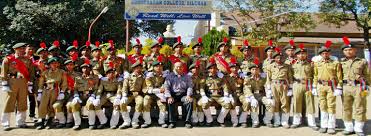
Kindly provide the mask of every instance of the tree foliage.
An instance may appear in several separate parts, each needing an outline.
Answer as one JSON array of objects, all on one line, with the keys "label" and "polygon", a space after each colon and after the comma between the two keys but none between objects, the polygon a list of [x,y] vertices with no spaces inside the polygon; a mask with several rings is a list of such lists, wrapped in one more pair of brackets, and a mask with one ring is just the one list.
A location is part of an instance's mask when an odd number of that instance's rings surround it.
[{"label": "tree foliage", "polygon": [[209,56],[217,52],[219,52],[218,51],[217,47],[220,42],[222,42],[224,37],[229,38],[228,34],[226,32],[222,31],[218,31],[214,28],[212,28],[207,34],[202,37],[203,41],[203,52],[204,54]]},{"label": "tree foliage", "polygon": [[[105,6],[109,7],[108,12],[102,15],[100,19],[95,23],[92,30],[91,39],[92,42],[98,40],[102,42],[106,42],[111,39],[115,41],[115,46],[121,47],[125,42],[125,31],[126,22],[123,16],[124,12],[124,7],[125,1],[121,0],[54,0],[18,0],[14,1],[10,0],[0,2],[0,31],[0,43],[9,44],[13,44],[17,42],[26,42],[37,45],[40,41],[44,41],[49,44],[56,40],[61,40],[62,45],[72,43],[70,42],[76,39],[80,42],[80,46],[85,44],[87,39],[89,25]],[[161,32],[165,31],[166,25],[174,23],[174,21],[147,21],[130,21],[130,38],[143,35],[154,37],[160,36]]]},{"label": "tree foliage", "polygon": [[315,27],[314,21],[309,13],[302,12],[298,12],[298,9],[304,10],[308,8],[308,5],[303,4],[303,1],[293,0],[219,0],[222,4],[221,9],[229,11],[237,12],[239,17],[252,22],[240,22],[240,25],[236,25],[242,29],[242,31],[240,36],[249,39],[251,45],[266,45],[267,41],[271,39],[276,40],[282,37],[289,37],[292,35],[289,33],[283,33],[281,30],[284,28],[294,30],[300,29],[309,30]]}]

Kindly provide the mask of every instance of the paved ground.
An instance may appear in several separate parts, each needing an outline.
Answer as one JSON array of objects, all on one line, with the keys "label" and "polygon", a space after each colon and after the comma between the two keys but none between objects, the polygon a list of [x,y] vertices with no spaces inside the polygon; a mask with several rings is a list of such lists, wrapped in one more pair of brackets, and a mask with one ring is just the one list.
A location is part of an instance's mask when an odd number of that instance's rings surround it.
[{"label": "paved ground", "polygon": [[[83,129],[78,131],[74,131],[70,129],[58,129],[44,130],[38,131],[33,128],[25,129],[14,129],[10,131],[6,132],[0,130],[0,136],[51,136],[63,136],[67,135],[72,136],[93,136],[91,135],[110,136],[122,135],[131,136],[148,136],[146,135],[154,136],[173,135],[196,136],[200,135],[205,136],[224,136],[222,135],[238,136],[257,135],[262,136],[266,135],[273,136],[291,135],[310,136],[317,136],[322,134],[317,132],[313,132],[311,129],[304,127],[296,129],[272,128],[268,128],[264,126],[259,128],[233,128],[229,126],[226,128],[213,127],[209,128],[199,128],[187,129],[183,127],[181,122],[176,129],[166,129],[155,127],[144,129],[135,130],[133,129],[119,130],[121,129],[113,130],[109,129],[99,130],[93,130]],[[337,119],[338,131],[337,135],[342,135],[341,132],[343,126],[341,118],[342,113],[341,102],[339,97],[337,100]],[[365,130],[366,130],[366,134],[371,135],[371,101],[371,94],[368,98],[368,112],[367,110],[368,121]],[[0,102],[0,109],[3,110],[3,102]],[[14,126],[14,116],[12,116],[12,126]],[[28,123],[29,125],[33,125],[33,123]],[[1,94],[0,98],[2,98],[3,94]]]}]

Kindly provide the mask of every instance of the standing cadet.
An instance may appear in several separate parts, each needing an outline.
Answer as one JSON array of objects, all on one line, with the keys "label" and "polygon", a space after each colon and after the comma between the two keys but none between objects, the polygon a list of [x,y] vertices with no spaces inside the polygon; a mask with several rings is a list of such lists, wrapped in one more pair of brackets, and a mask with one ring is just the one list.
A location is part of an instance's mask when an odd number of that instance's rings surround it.
[{"label": "standing cadet", "polygon": [[152,71],[147,73],[146,76],[146,84],[147,88],[145,92],[145,95],[143,103],[144,104],[143,113],[143,117],[145,122],[141,127],[143,128],[148,127],[151,123],[150,111],[154,103],[156,103],[159,108],[159,116],[158,123],[162,128],[166,128],[169,126],[165,123],[166,111],[166,99],[164,95],[165,90],[164,85],[165,80],[168,74],[169,74],[168,71],[163,71],[163,60],[162,56],[158,56],[157,60],[151,63],[153,67]]},{"label": "standing cadet", "polygon": [[124,71],[128,69],[128,63],[126,60],[125,62],[123,58],[117,56],[116,54],[116,50],[114,46],[113,40],[109,40],[109,47],[107,49],[108,53],[109,53],[107,57],[103,62],[103,65],[104,71],[107,71],[109,67],[109,63],[112,62],[114,63],[114,67],[116,70],[116,75],[118,76],[122,76],[123,73],[124,75]]},{"label": "standing cadet", "polygon": [[[133,71],[128,78],[125,78],[121,89],[120,88],[120,93],[122,97],[121,99],[121,103],[120,107],[124,121],[124,123],[119,127],[122,128],[126,128],[130,126],[130,122],[132,123],[131,124],[134,129],[138,129],[140,127],[139,124],[139,117],[143,111],[143,92],[145,92],[146,86],[145,82],[145,78],[142,72],[142,61],[138,61],[131,65],[131,67]],[[130,119],[129,112],[127,109],[127,106],[132,103],[133,101],[135,104],[135,111],[131,121]]]},{"label": "standing cadet", "polygon": [[267,68],[270,67],[268,66],[274,62],[273,58],[274,59],[272,56],[274,52],[276,47],[274,46],[273,45],[273,41],[271,40],[269,40],[268,45],[265,49],[266,50],[264,50],[267,56],[267,57],[263,62],[263,67],[262,65],[263,71],[266,75],[267,71]]},{"label": "standing cadet", "polygon": [[55,40],[52,45],[52,47],[51,45],[48,49],[49,54],[48,58],[50,58],[55,57],[59,59],[59,65],[64,63],[64,60],[62,59],[66,58],[66,55],[64,54],[62,54],[60,47],[60,42],[57,40]]},{"label": "standing cadet", "polygon": [[98,76],[94,75],[91,73],[91,69],[90,60],[86,59],[85,59],[83,64],[80,66],[82,73],[82,75],[75,78],[74,93],[74,95],[72,100],[67,106],[72,109],[70,110],[72,111],[75,122],[75,124],[74,129],[78,129],[80,126],[81,121],[81,117],[79,116],[81,112],[81,106],[85,106],[88,112],[88,121],[89,129],[95,129],[95,120],[96,114],[95,109],[93,103],[95,99],[95,94],[94,94],[98,88],[99,83],[99,79]]},{"label": "standing cadet", "polygon": [[165,97],[167,98],[169,119],[169,124],[168,128],[174,128],[177,120],[177,107],[176,105],[180,103],[182,106],[182,115],[185,122],[185,127],[188,128],[192,128],[191,122],[192,116],[193,104],[192,106],[193,98],[192,99],[193,91],[193,86],[191,77],[185,73],[184,66],[184,65],[186,65],[179,61],[174,64],[174,68],[173,73],[172,73],[166,77],[165,84]]},{"label": "standing cadet", "polygon": [[[288,130],[289,126],[289,122],[290,102],[289,97],[292,96],[292,70],[291,66],[284,63],[283,62],[283,58],[282,53],[281,53],[279,48],[275,48],[275,53],[273,53],[272,58],[273,58],[275,62],[270,65],[267,69],[267,79],[266,86],[267,84],[267,89],[272,91],[275,102],[274,111],[274,127],[278,127],[281,125]],[[282,118],[281,120],[280,113],[281,111],[282,113]]]},{"label": "standing cadet", "polygon": [[65,92],[67,89],[67,83],[65,73],[62,69],[59,68],[60,64],[58,58],[53,57],[48,59],[48,64],[50,68],[42,73],[38,83],[38,93],[37,98],[40,103],[38,111],[38,115],[39,119],[38,123],[36,123],[36,129],[41,129],[45,128],[45,120],[47,115],[48,117],[47,126],[48,128],[52,127],[54,115],[58,122],[57,128],[61,128],[65,126],[66,120],[63,111],[62,106],[63,108],[63,100],[65,97]]},{"label": "standing cadet", "polygon": [[191,62],[189,63],[194,64],[198,61],[199,61],[199,65],[198,70],[199,70],[199,74],[204,77],[207,76],[207,72],[206,67],[208,59],[208,57],[207,56],[202,54],[203,48],[202,38],[199,38],[198,41],[199,42],[192,47],[192,48],[194,52],[194,54],[190,56]]},{"label": "standing cadet", "polygon": [[240,67],[242,72],[246,75],[250,75],[250,72],[249,67],[252,63],[253,65],[254,58],[255,58],[253,54],[252,53],[252,48],[249,44],[247,40],[244,40],[244,46],[239,50],[243,53],[243,57],[242,60],[239,61],[241,65]]},{"label": "standing cadet", "polygon": [[305,110],[307,115],[308,125],[310,127],[315,131],[319,129],[316,125],[315,121],[315,117],[314,112],[315,114],[314,98],[311,91],[313,78],[313,65],[309,59],[308,61],[308,52],[306,48],[304,48],[304,44],[300,44],[298,49],[297,47],[295,53],[297,57],[297,61],[296,61],[292,63],[294,83],[293,86],[293,122],[291,128],[298,128],[301,123],[301,117],[306,115],[302,115],[304,109]]},{"label": "standing cadet", "polygon": [[169,61],[170,69],[174,69],[174,67],[175,63],[180,62],[182,62],[183,66],[183,68],[181,68],[185,71],[182,73],[187,73],[188,69],[188,67],[191,63],[191,61],[188,55],[184,54],[183,53],[184,45],[182,41],[181,43],[181,38],[182,37],[178,36],[177,41],[173,46],[173,49],[174,53],[168,57]]},{"label": "standing cadet", "polygon": [[[72,110],[72,106],[71,106],[73,98],[74,98],[75,84],[77,77],[81,76],[81,73],[75,71],[75,62],[71,60],[68,60],[64,62],[66,73],[65,71],[67,83],[67,96],[66,98],[68,101],[66,105],[67,112],[67,116],[66,127],[69,128],[73,127],[74,131],[75,130],[79,129],[81,122],[80,116],[80,112],[78,111],[73,112]],[[74,119],[75,125],[72,124],[72,122]]]},{"label": "standing cadet", "polygon": [[[143,66],[146,71],[149,72],[153,70],[152,64],[151,63],[157,60],[158,56],[162,56],[163,60],[164,58],[163,62],[167,62],[167,61],[164,55],[160,54],[160,50],[162,47],[163,39],[161,36],[158,40],[158,42],[152,44],[151,47],[151,53],[145,56],[144,55],[143,62],[144,60]],[[164,64],[164,69],[166,69],[166,67]]]},{"label": "standing cadet", "polygon": [[244,75],[242,72],[239,72],[239,65],[236,60],[232,58],[231,61],[231,63],[229,65],[231,72],[227,78],[228,86],[229,84],[228,89],[230,92],[231,93],[230,96],[232,100],[232,106],[230,110],[231,120],[233,127],[237,127],[238,125],[238,119],[236,109],[235,109],[237,105],[239,102],[239,98],[242,94],[243,93]]},{"label": "standing cadet", "polygon": [[93,74],[99,76],[97,77],[102,78],[104,75],[103,62],[103,58],[101,56],[102,52],[101,50],[99,41],[96,41],[95,43],[95,47],[94,45],[91,50],[92,54],[91,64],[92,66],[92,70]]},{"label": "standing cadet", "polygon": [[230,71],[229,66],[229,62],[230,64],[231,59],[236,59],[236,57],[235,56],[231,54],[230,49],[230,44],[228,44],[228,39],[224,37],[223,42],[219,43],[218,48],[218,52],[213,55],[214,60],[215,59],[218,70],[224,74],[225,76],[229,76]]},{"label": "standing cadet", "polygon": [[93,45],[92,45],[90,41],[86,41],[85,46],[81,46],[79,50],[81,54],[81,55],[80,59],[85,60],[85,59],[89,59],[90,61],[91,55],[91,49]]},{"label": "standing cadet", "polygon": [[74,40],[72,44],[72,46],[67,47],[66,51],[68,56],[66,59],[68,60],[68,59],[73,61],[74,62],[76,71],[80,71],[79,65],[83,64],[83,60],[81,59],[79,59],[78,45],[78,41],[76,40]]},{"label": "standing cadet", "polygon": [[[194,126],[198,126],[196,125],[203,126],[204,124],[204,118],[205,116],[203,112],[202,106],[197,104],[201,97],[200,91],[203,86],[204,86],[205,82],[205,78],[204,76],[200,76],[201,74],[200,69],[201,65],[201,61],[199,60],[198,60],[189,67],[190,73],[189,71],[188,75],[191,76],[193,85],[193,96],[194,100],[193,103],[193,107],[192,122]],[[206,66],[205,67],[206,69]]]},{"label": "standing cadet", "polygon": [[223,76],[219,75],[218,74],[218,70],[214,58],[211,58],[207,66],[208,71],[208,75],[205,82],[205,86],[200,89],[200,93],[201,97],[199,101],[198,100],[198,105],[202,106],[204,113],[206,117],[206,126],[212,126],[213,119],[211,114],[210,105],[214,103],[216,103],[220,106],[222,107],[217,119],[218,122],[221,127],[225,127],[224,122],[224,120],[226,116],[231,108],[232,107],[231,102],[229,95],[230,93],[224,79],[223,80]]},{"label": "standing cadet", "polygon": [[30,59],[25,57],[25,49],[26,43],[17,43],[12,47],[15,51],[15,53],[8,56],[3,60],[1,72],[1,78],[2,82],[1,83],[2,87],[1,89],[5,97],[3,113],[2,114],[1,121],[4,131],[10,131],[10,116],[12,112],[15,112],[15,108],[17,105],[17,110],[16,123],[17,127],[22,128],[26,128],[27,126],[25,123],[26,118],[27,104],[27,94],[28,96],[27,85],[28,81],[33,81],[34,75],[30,75],[31,72],[32,74],[34,69],[32,66]]},{"label": "standing cadet", "polygon": [[269,127],[273,127],[272,123],[271,122],[273,115],[274,101],[272,98],[272,92],[266,92],[264,86],[266,82],[266,77],[263,76],[260,72],[259,60],[255,57],[253,64],[250,64],[248,68],[250,69],[251,75],[247,77],[245,77],[243,88],[244,93],[239,98],[242,104],[243,110],[243,111],[240,116],[240,122],[242,127],[247,127],[246,123],[247,111],[249,111],[250,109],[252,121],[252,127],[255,128],[259,127],[259,118],[258,114],[260,105],[263,104],[266,106],[265,116],[263,120],[265,124]]},{"label": "standing cadet", "polygon": [[[132,47],[135,53],[131,55],[128,56],[129,66],[129,67],[137,61],[141,61],[141,62],[143,61],[143,57],[144,57],[141,53],[142,49],[142,45],[139,39],[136,39],[136,44]],[[131,72],[131,70],[128,71]]]},{"label": "standing cadet", "polygon": [[295,61],[295,52],[296,48],[294,40],[291,39],[289,42],[289,44],[284,47],[285,55],[286,53],[287,57],[284,63],[290,65],[294,63]]},{"label": "standing cadet", "polygon": [[95,107],[96,113],[101,124],[101,128],[103,128],[103,125],[107,122],[107,118],[102,110],[102,106],[107,104],[108,103],[114,104],[113,105],[114,109],[113,110],[110,122],[110,128],[116,130],[120,115],[120,106],[121,94],[118,93],[118,89],[120,88],[121,84],[121,79],[116,77],[115,73],[114,64],[113,62],[110,62],[108,71],[106,71],[106,76],[100,79],[98,90],[96,94],[96,99],[93,103]]},{"label": "standing cadet", "polygon": [[336,134],[335,130],[336,116],[335,118],[336,110],[336,96],[340,96],[342,93],[342,77],[341,64],[337,61],[330,59],[330,51],[331,41],[327,41],[325,45],[320,48],[318,53],[323,57],[320,61],[314,63],[314,72],[313,87],[312,92],[313,90],[314,95],[319,95],[320,108],[321,112],[321,127],[319,131],[321,133]]},{"label": "standing cadet", "polygon": [[[341,59],[341,64],[343,72],[343,90],[344,88],[343,97],[343,119],[345,127],[343,134],[346,135],[350,135],[356,132],[358,136],[363,136],[365,135],[363,131],[366,119],[366,99],[369,92],[370,86],[371,77],[369,68],[366,60],[356,57],[357,51],[355,46],[351,44],[347,37],[343,38],[345,44],[341,47],[345,56],[345,57]],[[353,128],[352,117],[353,116],[355,120],[354,126]],[[353,108],[355,109],[354,114],[353,112]]]}]

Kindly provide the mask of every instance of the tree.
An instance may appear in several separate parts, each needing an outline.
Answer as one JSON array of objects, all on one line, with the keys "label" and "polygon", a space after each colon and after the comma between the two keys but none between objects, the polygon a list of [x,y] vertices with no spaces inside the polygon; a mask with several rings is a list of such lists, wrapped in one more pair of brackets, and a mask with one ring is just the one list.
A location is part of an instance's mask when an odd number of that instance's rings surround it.
[{"label": "tree", "polygon": [[226,32],[222,31],[218,31],[214,28],[212,28],[207,34],[202,37],[203,41],[203,49],[204,47],[203,53],[206,55],[210,56],[218,51],[217,47],[219,43],[223,41],[224,36],[225,37],[229,38],[228,34]]},{"label": "tree", "polygon": [[371,15],[370,0],[323,0],[325,1],[321,2],[320,8],[320,12],[321,12],[320,16],[321,20],[330,24],[334,24],[338,26],[341,26],[346,24],[350,21],[355,21],[358,28],[362,30],[363,30],[364,46],[368,47],[369,51],[371,51],[371,47],[369,39],[369,32],[371,29]]},{"label": "tree", "polygon": [[301,29],[309,30],[315,27],[315,24],[312,18],[310,13],[301,12],[297,12],[299,9],[304,10],[308,8],[308,5],[303,5],[303,1],[291,0],[219,0],[222,4],[221,8],[224,10],[236,12],[237,11],[237,15],[250,22],[246,23],[240,22],[237,23],[241,31],[239,36],[247,38],[251,42],[250,44],[258,46],[261,45],[266,45],[268,40],[272,39],[277,40],[283,37],[289,37],[292,35],[289,33],[281,33],[283,28],[292,30]]},{"label": "tree", "polygon": [[[104,42],[111,39],[115,41],[115,46],[121,47],[122,44],[125,43],[125,28],[126,22],[123,17],[125,1],[119,0],[78,0],[74,1],[56,0],[21,0],[13,1],[9,0],[0,2],[0,20],[0,29],[1,33],[0,38],[0,43],[9,44],[13,44],[17,42],[26,42],[37,45],[40,41],[44,41],[50,44],[55,40],[61,40],[62,46],[70,43],[75,39],[80,42],[80,46],[85,44],[89,26],[92,21],[101,11],[106,6],[110,7],[109,8],[108,12],[101,16],[101,18],[97,21],[92,30],[91,38],[93,42],[97,40]],[[165,31],[166,25],[174,23],[174,21],[134,21],[130,21],[130,38],[144,34],[148,36],[155,37],[159,36],[161,32]]]}]

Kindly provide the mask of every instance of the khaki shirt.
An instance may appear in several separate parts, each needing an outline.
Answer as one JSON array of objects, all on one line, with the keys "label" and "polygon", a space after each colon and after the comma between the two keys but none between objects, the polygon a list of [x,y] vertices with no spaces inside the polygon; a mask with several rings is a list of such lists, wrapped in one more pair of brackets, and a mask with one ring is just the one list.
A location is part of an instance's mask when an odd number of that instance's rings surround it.
[{"label": "khaki shirt", "polygon": [[299,61],[297,61],[292,65],[294,77],[295,80],[310,80],[310,82],[313,78],[313,64],[310,62],[306,60],[304,61],[297,60]]},{"label": "khaki shirt", "polygon": [[75,84],[75,89],[74,94],[83,93],[83,95],[86,95],[95,93],[97,91],[99,83],[99,79],[98,76],[91,74],[89,75],[82,75],[78,77],[76,77]]},{"label": "khaki shirt", "polygon": [[223,78],[218,77],[217,75],[213,76],[209,75],[206,79],[204,87],[202,87],[200,91],[202,94],[202,92],[206,94],[207,96],[218,97],[225,95],[223,94],[225,93],[229,93],[228,87]]},{"label": "khaki shirt", "polygon": [[123,96],[127,96],[134,95],[132,96],[142,95],[143,93],[147,91],[146,88],[146,83],[145,78],[143,74],[135,75],[137,74],[133,73],[127,78],[125,79],[124,80],[121,90],[120,88],[120,92]]},{"label": "khaki shirt", "polygon": [[336,82],[337,87],[341,88],[342,86],[342,75],[341,64],[337,61],[335,61],[331,59],[327,60],[321,59],[321,60],[315,63],[314,64],[314,72],[313,85],[316,86],[318,82],[318,80],[323,80],[327,81],[332,80]]},{"label": "khaki shirt", "polygon": [[267,84],[272,84],[270,83],[274,80],[286,80],[288,84],[292,84],[293,82],[293,74],[291,66],[283,63],[284,64],[272,63],[267,69]]},{"label": "khaki shirt", "polygon": [[101,96],[105,93],[109,93],[120,94],[116,92],[118,92],[118,90],[122,84],[121,80],[120,82],[117,78],[115,78],[111,80],[110,81],[107,77],[103,77],[100,81],[99,86],[97,91],[96,96]]},{"label": "khaki shirt", "polygon": [[[0,76],[2,81],[8,81],[11,76],[16,76],[17,78],[24,77],[24,75],[18,71],[15,67],[16,67],[16,62],[14,61],[11,62],[7,57],[5,57],[2,63],[1,74]],[[33,82],[35,79],[35,67],[32,63],[30,59],[25,57],[22,57],[15,55],[15,58],[20,60],[21,61],[25,64],[26,68],[28,71],[30,78],[30,82]]]},{"label": "khaki shirt", "polygon": [[243,85],[244,81],[243,77],[239,76],[241,75],[230,74],[230,76],[225,78],[228,78],[227,83],[228,81],[228,85],[229,91],[237,96],[241,96],[243,92]]},{"label": "khaki shirt", "polygon": [[364,80],[368,86],[369,85],[370,85],[371,80],[370,69],[368,66],[367,61],[364,59],[356,58],[353,60],[352,60],[344,58],[341,59],[341,63],[343,74],[343,79],[352,81],[357,80],[359,81]]},{"label": "khaki shirt", "polygon": [[92,58],[94,59],[91,59],[92,70],[93,74],[98,76],[100,77],[105,74],[103,67],[103,59],[98,59]]},{"label": "khaki shirt", "polygon": [[208,72],[207,71],[206,66],[208,61],[208,57],[204,55],[191,55],[190,57],[191,61],[190,64],[194,64],[198,61],[200,62],[199,71],[200,71],[200,75],[205,77],[208,74],[204,74]]},{"label": "khaki shirt", "polygon": [[241,71],[245,73],[245,74],[250,73],[250,71],[249,66],[253,64],[254,64],[254,58],[256,57],[252,56],[248,58],[244,58],[243,61],[242,59],[240,64],[242,65],[240,67]]},{"label": "khaki shirt", "polygon": [[116,70],[117,75],[119,75],[123,74],[123,72],[128,70],[128,65],[129,65],[127,60],[124,60],[123,58],[116,56],[109,56],[103,61],[103,65],[104,71],[107,71],[109,68],[109,62],[113,62],[114,63],[114,67]]},{"label": "khaki shirt", "polygon": [[274,63],[273,59],[270,59],[268,58],[264,60],[263,63],[262,68],[264,73],[267,73],[267,70],[270,65]]},{"label": "khaki shirt", "polygon": [[193,94],[196,95],[200,95],[200,91],[203,86],[205,86],[205,84],[206,80],[204,78],[197,75],[192,75],[191,78],[192,78],[193,88]]},{"label": "khaki shirt", "polygon": [[53,70],[49,69],[45,71],[44,71],[39,79],[38,86],[39,89],[49,89],[53,88],[57,89],[56,86],[61,90],[66,91],[67,89],[67,79],[65,71],[64,71],[60,69]]},{"label": "khaki shirt", "polygon": [[[153,70],[152,62],[157,61],[158,57],[158,56],[162,55],[163,62],[167,62],[167,58],[164,55],[160,54],[156,54],[152,53],[152,54],[144,56],[143,60],[144,64],[143,62],[143,67],[146,69],[144,70],[151,71]],[[165,64],[163,69],[165,70],[168,69],[169,65],[168,67],[167,63],[163,63]]]},{"label": "khaki shirt", "polygon": [[258,94],[265,95],[265,88],[264,86],[266,82],[266,78],[261,76],[257,78],[252,77],[254,76],[250,76],[245,78],[243,86],[243,92],[245,97],[249,97],[254,95],[252,94]]},{"label": "khaki shirt", "polygon": [[[148,72],[145,80],[147,89],[143,92],[147,95],[149,90],[158,89],[164,88],[164,84],[166,77],[167,76],[163,74],[165,73],[158,74],[154,72],[149,72],[149,74]],[[153,92],[152,90],[151,92]]]}]

